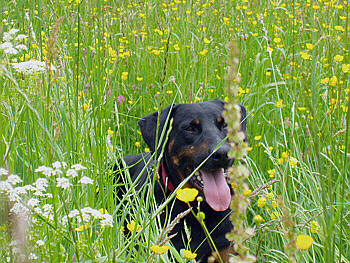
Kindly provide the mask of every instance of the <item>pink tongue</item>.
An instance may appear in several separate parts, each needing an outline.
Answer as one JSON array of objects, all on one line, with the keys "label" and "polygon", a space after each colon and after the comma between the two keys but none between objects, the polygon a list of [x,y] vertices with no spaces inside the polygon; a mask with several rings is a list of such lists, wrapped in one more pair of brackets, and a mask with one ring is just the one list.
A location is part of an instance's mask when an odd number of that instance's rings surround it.
[{"label": "pink tongue", "polygon": [[206,200],[210,207],[216,211],[223,211],[229,208],[231,197],[230,189],[226,181],[225,176],[222,168],[218,171],[212,172],[204,171],[200,170],[204,185],[203,189]]}]

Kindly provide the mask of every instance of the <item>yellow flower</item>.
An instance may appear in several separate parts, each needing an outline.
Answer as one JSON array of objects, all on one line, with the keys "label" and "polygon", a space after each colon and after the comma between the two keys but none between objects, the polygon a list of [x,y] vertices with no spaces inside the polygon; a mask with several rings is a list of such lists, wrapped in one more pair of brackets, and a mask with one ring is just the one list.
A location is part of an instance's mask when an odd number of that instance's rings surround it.
[{"label": "yellow flower", "polygon": [[114,135],[114,131],[113,131],[109,129],[107,132],[107,134],[111,136],[112,138]]},{"label": "yellow flower", "polygon": [[276,102],[275,105],[278,109],[279,108],[283,107],[283,100],[282,99],[278,99],[280,100]]},{"label": "yellow flower", "polygon": [[199,54],[203,56],[206,55],[208,53],[208,49],[204,49],[198,53],[201,53]]},{"label": "yellow flower", "polygon": [[280,165],[284,163],[284,159],[282,158],[278,158],[278,164]]},{"label": "yellow flower", "polygon": [[254,218],[254,222],[259,224],[264,222],[265,221],[261,215],[256,215]]},{"label": "yellow flower", "polygon": [[334,58],[335,61],[338,62],[342,62],[344,58],[342,55],[337,54]]},{"label": "yellow flower", "polygon": [[102,208],[98,210],[100,211],[99,212],[102,214],[108,214],[108,211],[106,209]]},{"label": "yellow flower", "polygon": [[192,260],[196,258],[197,254],[195,253],[193,253],[189,250],[184,250],[184,256],[187,260],[188,259]]},{"label": "yellow flower", "polygon": [[267,199],[272,200],[274,197],[274,193],[272,192],[268,194],[267,195]]},{"label": "yellow flower", "polygon": [[141,143],[139,142],[135,142],[135,146],[138,147],[142,146],[141,145]]},{"label": "yellow flower", "polygon": [[289,156],[288,152],[282,152],[281,157],[285,160],[287,161]]},{"label": "yellow flower", "polygon": [[312,50],[314,47],[314,45],[310,43],[306,43],[306,45],[307,49]]},{"label": "yellow flower", "polygon": [[343,73],[347,73],[350,72],[350,64],[344,64],[343,63],[342,68]]},{"label": "yellow flower", "polygon": [[328,84],[330,79],[327,77],[322,79],[321,79],[320,83],[326,85]]},{"label": "yellow flower", "polygon": [[259,140],[263,137],[260,135],[256,136],[254,138],[255,140]]},{"label": "yellow flower", "polygon": [[136,229],[136,232],[139,232],[143,229],[142,228],[140,225],[136,225],[136,223],[133,219],[131,222],[127,224],[127,228],[130,232],[134,232]]},{"label": "yellow flower", "polygon": [[76,231],[81,232],[88,229],[90,227],[89,223],[87,223],[83,225],[78,226],[80,227],[75,228]]},{"label": "yellow flower", "polygon": [[301,250],[306,250],[310,248],[313,242],[313,238],[307,235],[302,234],[297,236],[296,243],[297,247]]},{"label": "yellow flower", "polygon": [[292,168],[295,168],[298,163],[298,160],[296,158],[292,157],[290,159],[290,164]]},{"label": "yellow flower", "polygon": [[331,86],[335,86],[336,85],[338,80],[336,76],[332,76],[329,82],[329,83]]},{"label": "yellow flower", "polygon": [[253,190],[248,189],[243,191],[243,195],[246,197],[249,197],[252,191]]},{"label": "yellow flower", "polygon": [[339,25],[334,27],[337,31],[345,31],[345,30],[342,26]]},{"label": "yellow flower", "polygon": [[179,45],[177,44],[176,44],[173,46],[176,51],[179,51],[180,49]]},{"label": "yellow flower", "polygon": [[313,220],[313,222],[312,220],[310,225],[311,231],[311,233],[315,233],[320,229],[320,225],[317,223],[319,222],[317,222]]},{"label": "yellow flower", "polygon": [[273,208],[277,208],[278,204],[278,202],[276,201],[272,201],[272,206]]},{"label": "yellow flower", "polygon": [[278,215],[279,215],[278,212],[274,212],[270,214],[271,220],[277,219]]},{"label": "yellow flower", "polygon": [[146,147],[144,150],[146,153],[149,152],[150,152],[150,148]]},{"label": "yellow flower", "polygon": [[143,77],[137,77],[137,81],[141,82],[143,79]]},{"label": "yellow flower", "polygon": [[310,59],[311,55],[306,52],[300,52],[301,57],[305,60],[306,60]]},{"label": "yellow flower", "polygon": [[261,198],[258,199],[258,207],[263,208],[266,204],[266,198],[261,197]]},{"label": "yellow flower", "polygon": [[270,178],[274,178],[275,176],[275,169],[271,169],[267,171],[270,177]]},{"label": "yellow flower", "polygon": [[281,42],[281,38],[277,37],[272,40],[277,44],[279,44]]},{"label": "yellow flower", "polygon": [[122,80],[127,80],[128,78],[128,72],[122,72]]},{"label": "yellow flower", "polygon": [[210,40],[206,38],[203,39],[205,40],[203,40],[205,44],[209,44],[210,42]]},{"label": "yellow flower", "polygon": [[166,253],[169,249],[169,246],[161,246],[157,245],[153,245],[150,247],[152,251],[155,251],[153,252],[159,255]]},{"label": "yellow flower", "polygon": [[181,189],[177,190],[176,195],[177,199],[186,203],[194,201],[198,194],[198,190],[194,188],[183,188],[185,189]]}]

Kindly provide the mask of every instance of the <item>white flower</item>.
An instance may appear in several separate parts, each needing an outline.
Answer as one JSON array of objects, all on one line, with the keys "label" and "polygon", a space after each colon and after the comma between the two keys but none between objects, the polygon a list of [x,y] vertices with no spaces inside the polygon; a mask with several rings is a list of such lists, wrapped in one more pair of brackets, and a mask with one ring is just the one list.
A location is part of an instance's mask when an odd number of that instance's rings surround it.
[{"label": "white flower", "polygon": [[52,167],[55,169],[60,169],[62,166],[61,162],[57,161],[53,163],[52,162]]},{"label": "white flower", "polygon": [[[47,69],[46,64],[45,62],[34,60],[30,60],[28,61],[17,63],[12,63],[12,65],[17,72],[27,74],[41,73],[45,71]],[[52,70],[56,70],[56,66],[55,68],[52,64],[50,68]]]},{"label": "white flower", "polygon": [[83,207],[85,208],[81,209],[81,212],[84,213],[90,214],[94,217],[97,218],[101,218],[102,215],[100,211],[97,210],[90,207]]},{"label": "white flower", "polygon": [[42,240],[37,240],[36,245],[38,246],[42,246],[46,243]]},{"label": "white flower", "polygon": [[21,178],[17,175],[12,174],[8,176],[7,180],[11,185],[15,185],[19,183],[23,182]]},{"label": "white flower", "polygon": [[27,36],[23,34],[19,34],[15,39],[15,41],[21,41],[25,39],[26,37],[27,39]]},{"label": "white flower", "polygon": [[12,190],[13,188],[13,187],[7,180],[5,181],[0,181],[0,192],[4,192],[6,193]]},{"label": "white flower", "polygon": [[9,174],[8,170],[4,169],[5,168],[0,168],[0,175],[8,175]]},{"label": "white flower", "polygon": [[30,253],[28,258],[32,260],[35,260],[39,258],[35,255],[37,254],[31,253]]},{"label": "white flower", "polygon": [[4,52],[9,55],[17,55],[19,53],[18,50],[12,47],[5,49]]},{"label": "white flower", "polygon": [[80,214],[79,210],[75,209],[71,211],[70,212],[68,215],[69,218],[73,218],[79,216],[77,215],[81,215]]},{"label": "white flower", "polygon": [[5,42],[1,44],[0,45],[0,49],[3,50],[10,48],[13,48],[13,44],[10,42]]},{"label": "white flower", "polygon": [[79,180],[79,183],[84,184],[93,184],[94,182],[90,177],[84,176]]},{"label": "white flower", "polygon": [[22,204],[18,202],[16,203],[15,203],[13,207],[10,209],[10,213],[11,212],[19,216],[27,217],[28,212],[29,214],[29,209]]},{"label": "white flower", "polygon": [[77,171],[84,170],[88,169],[87,168],[80,164],[75,164],[71,166],[71,168],[76,170]]},{"label": "white flower", "polygon": [[12,29],[9,31],[4,33],[3,38],[5,41],[9,41],[12,40],[19,30],[20,29]]},{"label": "white flower", "polygon": [[23,51],[27,51],[28,50],[27,46],[23,44],[19,44],[18,46],[17,44],[15,48],[18,50]]},{"label": "white flower", "polygon": [[69,180],[70,179],[64,178],[56,178],[57,182],[57,187],[59,187],[65,189],[69,188],[71,185],[72,187],[72,185]]},{"label": "white flower", "polygon": [[46,191],[46,187],[48,186],[48,180],[45,178],[38,178],[35,183],[32,184],[36,187],[35,190],[40,191]]},{"label": "white flower", "polygon": [[38,206],[40,202],[39,200],[35,198],[32,198],[27,201],[27,206],[31,207],[32,208]]},{"label": "white flower", "polygon": [[78,176],[78,174],[76,170],[72,169],[68,169],[66,173],[66,176],[69,177],[73,177],[74,178]]},{"label": "white flower", "polygon": [[54,170],[50,167],[45,166],[42,166],[38,167],[36,170],[35,168],[35,172],[39,172],[49,177],[55,174]]},{"label": "white flower", "polygon": [[102,217],[103,218],[100,222],[101,226],[106,227],[113,227],[113,223],[114,221],[112,216],[108,214],[103,214]]}]

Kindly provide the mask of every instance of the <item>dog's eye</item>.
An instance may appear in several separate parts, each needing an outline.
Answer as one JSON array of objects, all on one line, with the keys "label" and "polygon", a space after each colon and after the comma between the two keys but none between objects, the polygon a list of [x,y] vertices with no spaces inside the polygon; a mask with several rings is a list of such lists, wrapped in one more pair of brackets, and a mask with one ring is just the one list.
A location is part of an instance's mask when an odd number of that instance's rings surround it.
[{"label": "dog's eye", "polygon": [[190,132],[194,132],[198,130],[196,126],[192,125],[188,125],[190,126],[187,126],[183,129],[186,131]]}]

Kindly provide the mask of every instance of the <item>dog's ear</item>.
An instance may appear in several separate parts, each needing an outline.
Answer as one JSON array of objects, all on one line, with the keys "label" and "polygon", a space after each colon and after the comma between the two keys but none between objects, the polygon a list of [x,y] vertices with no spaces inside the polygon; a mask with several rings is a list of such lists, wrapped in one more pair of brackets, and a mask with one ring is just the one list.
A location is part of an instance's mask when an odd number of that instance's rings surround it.
[{"label": "dog's ear", "polygon": [[[140,126],[142,136],[144,140],[149,147],[152,153],[153,152],[155,151],[156,143],[158,140],[158,148],[159,146],[159,142],[163,130],[168,127],[171,117],[174,112],[176,108],[174,104],[172,104],[161,111],[161,114],[159,120],[159,125],[158,138],[156,138],[156,133],[158,117],[158,112],[155,112],[144,117],[140,120],[138,122],[139,128]],[[161,140],[164,142],[165,137]]]}]

